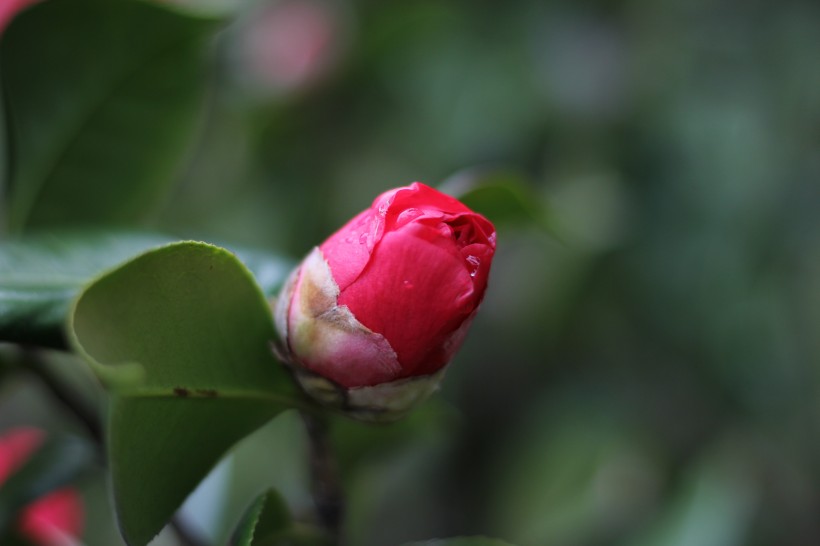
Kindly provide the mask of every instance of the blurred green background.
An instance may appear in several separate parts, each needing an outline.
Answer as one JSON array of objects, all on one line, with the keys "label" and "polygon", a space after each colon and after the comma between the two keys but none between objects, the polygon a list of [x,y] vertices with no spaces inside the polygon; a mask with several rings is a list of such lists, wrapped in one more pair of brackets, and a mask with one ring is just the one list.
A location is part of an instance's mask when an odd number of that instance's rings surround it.
[{"label": "blurred green background", "polygon": [[[498,250],[482,312],[438,395],[401,424],[382,428],[337,421],[333,429],[349,499],[346,532],[351,546],[386,546],[438,536],[486,534],[523,546],[667,546],[814,545],[820,543],[820,33],[820,5],[812,1],[623,0],[470,2],[466,1],[273,0],[209,6],[226,17],[208,42],[206,78],[183,155],[160,198],[140,224],[175,236],[273,249],[298,259],[385,189],[419,180],[435,186],[492,167],[522,174],[554,229],[549,232],[527,222],[499,223]],[[246,439],[193,497],[185,515],[206,537],[221,541],[256,492],[274,484],[297,514],[310,514],[304,439],[298,416],[287,414]],[[8,375],[0,386],[0,429],[23,423],[83,433],[35,378],[23,372]],[[88,502],[88,545],[117,544],[101,467],[79,481]],[[52,364],[92,400],[105,404],[99,388],[81,368],[59,364],[72,357],[55,356]],[[183,10],[204,9],[192,0]],[[174,544],[171,534],[157,543]]]}]

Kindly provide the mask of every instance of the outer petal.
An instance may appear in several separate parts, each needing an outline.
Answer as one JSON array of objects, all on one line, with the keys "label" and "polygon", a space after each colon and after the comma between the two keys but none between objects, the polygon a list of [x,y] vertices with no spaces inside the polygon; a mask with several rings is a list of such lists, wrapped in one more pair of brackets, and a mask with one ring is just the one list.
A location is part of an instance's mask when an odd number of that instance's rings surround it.
[{"label": "outer petal", "polygon": [[487,220],[474,213],[458,200],[421,183],[415,182],[408,186],[387,191],[375,199],[371,207],[355,217],[327,239],[320,248],[331,269],[333,277],[341,290],[345,290],[363,271],[371,257],[372,252],[381,240],[385,232],[398,229],[411,221],[423,221],[437,223],[462,216],[469,216],[471,221],[476,217],[492,231],[492,227]]},{"label": "outer petal", "polygon": [[337,305],[339,290],[319,249],[314,249],[304,261],[300,271],[300,276],[292,297],[289,313],[287,340],[290,352],[306,367],[346,387],[354,387],[391,381],[400,375],[401,369],[394,350],[383,336],[368,329],[347,308]]},{"label": "outer petal", "polygon": [[373,215],[372,211],[366,210],[358,215],[326,240],[320,247],[320,249],[332,272],[333,278],[340,289],[344,289],[359,276],[369,260],[371,251],[381,235],[382,220]]},{"label": "outer petal", "polygon": [[402,211],[413,208],[418,208],[424,210],[432,210],[451,214],[462,213],[471,213],[470,209],[458,200],[419,182],[414,182],[408,186],[386,192],[377,198],[373,204],[373,210],[383,210],[389,221],[391,216],[397,217]]},{"label": "outer petal", "polygon": [[477,306],[480,295],[474,291],[473,280],[464,264],[464,260],[450,238],[441,235],[433,228],[417,223],[410,223],[402,230],[386,233],[377,247],[368,266],[358,279],[341,294],[338,303],[348,306],[359,321],[371,330],[384,336],[396,352],[403,369],[401,377],[435,372],[446,363],[441,348],[453,332],[458,329]]}]

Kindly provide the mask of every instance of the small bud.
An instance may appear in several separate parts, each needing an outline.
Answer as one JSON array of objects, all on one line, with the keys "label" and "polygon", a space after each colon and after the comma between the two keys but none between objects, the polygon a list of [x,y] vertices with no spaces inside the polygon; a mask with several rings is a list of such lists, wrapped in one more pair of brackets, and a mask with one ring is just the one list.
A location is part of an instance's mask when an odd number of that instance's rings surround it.
[{"label": "small bud", "polygon": [[447,365],[461,345],[484,294],[495,247],[496,231],[490,222],[455,199],[418,182],[386,193],[310,253],[290,276],[275,306],[275,321],[282,343],[279,349],[305,392],[321,403],[346,411],[353,417],[367,421],[388,421],[397,419],[435,391]]}]

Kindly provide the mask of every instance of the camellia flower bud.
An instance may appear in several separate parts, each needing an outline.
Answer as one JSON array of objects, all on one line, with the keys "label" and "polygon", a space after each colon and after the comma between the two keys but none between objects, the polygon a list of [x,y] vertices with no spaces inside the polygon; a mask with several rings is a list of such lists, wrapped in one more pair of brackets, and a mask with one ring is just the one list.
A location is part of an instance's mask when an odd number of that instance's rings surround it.
[{"label": "camellia flower bud", "polygon": [[445,367],[461,344],[484,294],[497,237],[492,223],[454,198],[418,182],[388,191],[309,254],[289,278],[275,306],[275,319],[282,342],[279,351],[306,392],[321,403],[341,409],[357,418],[370,421],[395,420],[436,389]]},{"label": "camellia flower bud", "polygon": [[[20,512],[17,528],[19,534],[33,544],[40,546],[69,546],[75,544],[81,532],[83,523],[83,504],[77,492],[71,488],[64,488],[51,492],[31,502]],[[31,457],[45,439],[45,432],[34,428],[18,428],[7,431],[0,438],[0,486]]]}]

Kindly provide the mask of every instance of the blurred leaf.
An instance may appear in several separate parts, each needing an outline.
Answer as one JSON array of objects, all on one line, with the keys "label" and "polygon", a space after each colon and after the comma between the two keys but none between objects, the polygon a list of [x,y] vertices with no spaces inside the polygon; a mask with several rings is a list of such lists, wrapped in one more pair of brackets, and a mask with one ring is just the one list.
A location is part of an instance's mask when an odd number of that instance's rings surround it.
[{"label": "blurred leaf", "polygon": [[[82,287],[99,274],[147,250],[174,241],[172,237],[155,233],[115,231],[61,231],[57,233],[44,233],[29,235],[12,241],[0,242],[0,340],[33,343],[43,346],[65,346],[63,329],[71,302]],[[274,296],[291,268],[291,262],[260,250],[237,248],[236,253],[240,260],[250,268],[267,297]]]},{"label": "blurred leaf", "polygon": [[427,541],[407,543],[403,546],[514,546],[509,543],[497,539],[493,539],[485,537],[457,537],[445,539],[435,539]]},{"label": "blurred leaf", "polygon": [[514,226],[533,225],[554,235],[556,234],[556,228],[540,196],[536,194],[523,175],[512,172],[478,169],[465,171],[455,174],[440,185],[440,190],[456,197],[473,210],[480,213],[497,225],[510,225]]},{"label": "blurred leaf", "polygon": [[95,450],[85,442],[76,437],[50,435],[46,440],[22,466],[5,480],[0,488],[0,530],[8,525],[12,517],[24,506],[49,492],[65,485],[73,479],[94,460]]},{"label": "blurred leaf", "polygon": [[145,250],[172,241],[168,236],[141,233],[76,232],[70,233],[31,235],[15,241],[0,242],[0,340],[28,342],[51,346],[63,345],[63,329],[71,301],[82,286],[103,271]]},{"label": "blurred leaf", "polygon": [[627,542],[631,546],[686,546],[694,544],[701,546],[737,546],[748,544],[754,532],[752,527],[760,497],[759,470],[753,462],[750,446],[733,438],[726,438],[717,446],[710,449],[684,476],[681,490],[664,508],[663,513],[635,540]]},{"label": "blurred leaf", "polygon": [[281,533],[289,527],[291,522],[287,506],[282,498],[273,490],[269,490],[257,498],[248,510],[238,529],[238,539],[233,543],[237,546],[257,546],[267,538]]},{"label": "blurred leaf", "polygon": [[660,485],[661,473],[655,455],[643,435],[618,413],[618,408],[600,397],[574,395],[567,400],[557,396],[541,407],[531,409],[523,427],[517,432],[515,440],[501,443],[505,456],[497,465],[501,470],[495,478],[499,489],[494,495],[493,519],[503,535],[524,544],[614,544],[623,533],[636,526],[652,512]]},{"label": "blurred leaf", "polygon": [[102,276],[81,293],[70,318],[69,335],[74,348],[87,359],[103,381],[115,386],[109,425],[109,454],[116,508],[123,537],[131,544],[147,544],[218,460],[234,443],[280,412],[301,403],[290,378],[271,354],[269,345],[275,335],[267,302],[247,269],[228,251],[208,244],[187,242],[169,245],[147,253]]},{"label": "blurred leaf", "polygon": [[412,537],[437,536],[452,520],[448,515],[451,501],[446,492],[449,468],[441,466],[441,461],[449,456],[455,447],[454,438],[464,427],[450,427],[434,436],[419,436],[387,453],[374,449],[359,461],[352,470],[342,467],[345,471],[343,478],[349,499],[346,508],[345,534],[351,544],[400,544]]},{"label": "blurred leaf", "polygon": [[0,53],[0,63],[9,115],[12,170],[9,187],[9,221],[11,229],[72,224],[131,224],[144,218],[164,195],[195,127],[204,85],[203,54],[216,27],[215,20],[188,17],[152,3],[126,0],[64,0],[57,2],[43,2],[22,13],[5,32]]},{"label": "blurred leaf", "polygon": [[237,538],[231,542],[232,546],[331,546],[332,542],[324,532],[314,527],[295,523],[291,520],[289,512],[285,502],[279,494],[273,490],[269,490],[257,498],[246,513],[237,530]]}]

